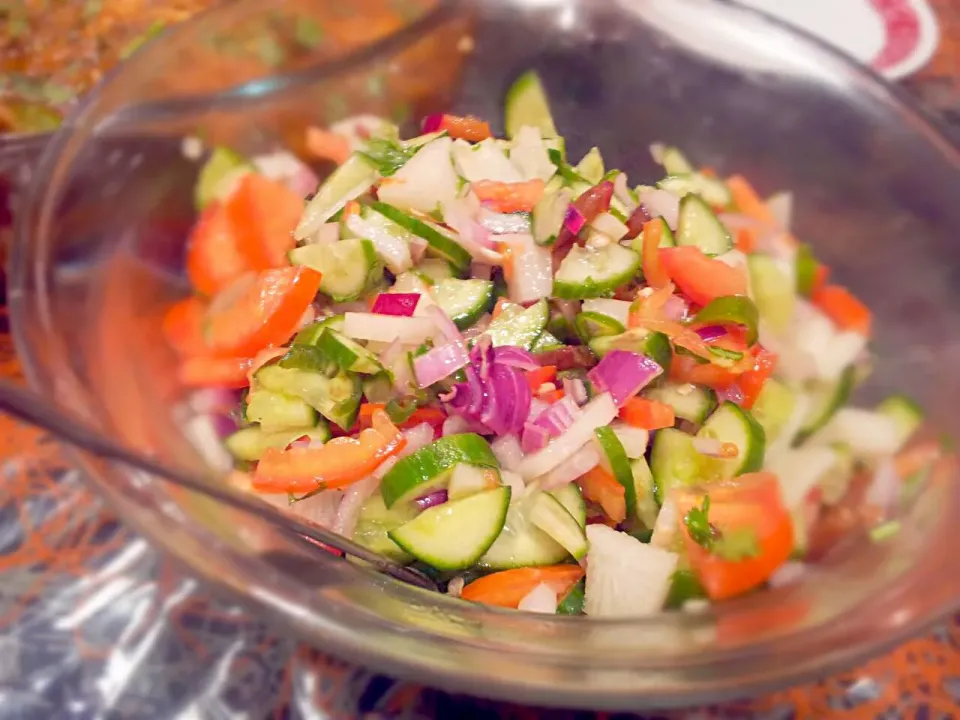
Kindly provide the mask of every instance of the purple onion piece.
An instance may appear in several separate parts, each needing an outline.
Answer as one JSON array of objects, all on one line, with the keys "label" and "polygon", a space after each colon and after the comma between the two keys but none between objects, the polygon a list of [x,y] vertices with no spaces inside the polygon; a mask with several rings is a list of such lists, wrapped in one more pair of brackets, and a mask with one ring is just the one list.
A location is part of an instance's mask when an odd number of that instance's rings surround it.
[{"label": "purple onion piece", "polygon": [[705,342],[711,342],[725,336],[727,333],[726,329],[722,326],[718,325],[710,325],[696,330],[697,335]]},{"label": "purple onion piece", "polygon": [[415,500],[415,502],[421,511],[448,502],[448,491],[445,489],[440,489],[429,493]]},{"label": "purple onion piece", "polygon": [[570,205],[568,208],[564,218],[564,227],[574,235],[578,235],[586,224],[586,217],[574,205]]},{"label": "purple onion piece", "polygon": [[423,133],[429,133],[438,131],[442,127],[444,116],[442,113],[434,113],[424,117],[421,127]]},{"label": "purple onion piece", "polygon": [[535,424],[527,423],[524,427],[521,442],[521,447],[524,453],[530,453],[535,452],[545,447],[551,438],[551,433],[545,428]]},{"label": "purple onion piece", "polygon": [[538,360],[530,353],[526,350],[522,348],[514,346],[501,346],[494,348],[494,361],[501,364],[521,370],[534,370],[541,366]]},{"label": "purple onion piece", "polygon": [[653,360],[643,355],[621,350],[614,350],[607,354],[587,376],[598,390],[610,392],[618,408],[622,405],[652,380],[663,372],[662,368]]}]

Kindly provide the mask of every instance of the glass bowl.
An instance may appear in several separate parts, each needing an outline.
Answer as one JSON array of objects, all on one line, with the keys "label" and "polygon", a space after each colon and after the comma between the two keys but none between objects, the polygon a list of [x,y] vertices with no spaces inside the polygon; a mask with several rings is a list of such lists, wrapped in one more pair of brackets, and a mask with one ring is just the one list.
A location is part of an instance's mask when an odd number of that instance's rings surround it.
[{"label": "glass bowl", "polygon": [[[653,140],[674,143],[723,174],[744,173],[765,192],[788,188],[795,192],[796,231],[876,313],[878,365],[862,392],[867,401],[895,387],[925,404],[933,427],[956,436],[960,373],[960,257],[954,240],[960,230],[960,155],[931,122],[893,87],[808,38],[752,10],[705,0],[488,0],[481,4],[445,2],[424,9],[402,28],[326,63],[265,69],[237,54],[207,51],[239,37],[250,39],[304,13],[333,22],[377,4],[355,2],[348,11],[330,2],[244,0],[203,15],[141,50],[80,107],[46,150],[16,230],[10,297],[18,345],[34,387],[133,446],[205,467],[182,430],[187,420],[158,324],[164,307],[186,291],[181,250],[194,215],[191,190],[199,166],[181,152],[181,137],[191,135],[253,153],[281,145],[299,150],[303,126],[366,111],[406,119],[446,108],[499,122],[503,92],[520,72],[536,67],[550,92],[557,121],[574,157],[595,143],[637,182],[655,176],[646,149]],[[889,647],[960,606],[960,555],[953,550],[960,505],[955,467],[945,461],[901,517],[901,532],[886,543],[853,542],[795,584],[693,613],[677,611],[631,622],[531,616],[473,606],[399,585],[280,535],[255,519],[86,456],[89,479],[127,521],[199,576],[271,617],[307,643],[386,673],[473,694],[552,705],[617,709],[685,705],[746,695],[821,675]]]}]

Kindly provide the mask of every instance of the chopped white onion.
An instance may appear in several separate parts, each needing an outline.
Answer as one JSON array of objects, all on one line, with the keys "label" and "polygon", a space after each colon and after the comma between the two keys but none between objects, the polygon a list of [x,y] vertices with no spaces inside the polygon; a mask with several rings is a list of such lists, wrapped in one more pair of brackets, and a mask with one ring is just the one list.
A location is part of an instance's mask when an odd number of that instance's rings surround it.
[{"label": "chopped white onion", "polygon": [[649,432],[642,428],[635,427],[619,421],[615,421],[610,426],[622,444],[628,458],[634,459],[643,457],[646,451],[649,441]]},{"label": "chopped white onion", "polygon": [[225,447],[216,426],[213,416],[204,414],[198,414],[188,419],[184,425],[184,432],[203,459],[212,469],[225,473],[233,468],[233,458]]},{"label": "chopped white onion", "polygon": [[668,548],[672,547],[674,539],[676,536],[679,517],[675,502],[672,496],[668,495],[662,504],[653,529],[651,540],[651,544],[663,548]]},{"label": "chopped white onion", "polygon": [[604,393],[596,397],[583,407],[583,412],[564,433],[550,441],[546,447],[524,458],[518,471],[526,479],[532,479],[546,474],[569,459],[593,437],[595,428],[607,425],[618,416],[617,407],[609,393]]},{"label": "chopped white onion", "polygon": [[450,415],[443,423],[441,432],[444,437],[451,435],[469,432],[470,424],[464,417],[457,415]]},{"label": "chopped white onion", "polygon": [[510,487],[511,491],[510,504],[512,505],[518,502],[525,497],[527,489],[522,477],[516,473],[502,468],[501,473],[501,479],[504,485]]},{"label": "chopped white onion", "polygon": [[531,229],[531,223],[529,215],[525,213],[501,213],[482,207],[479,212],[478,221],[480,225],[494,235],[499,235],[515,233],[529,233]]},{"label": "chopped white onion", "polygon": [[454,598],[459,598],[465,585],[465,580],[463,576],[456,576],[450,580],[447,585],[447,595]]},{"label": "chopped white onion", "polygon": [[614,319],[621,323],[626,328],[628,324],[631,303],[627,301],[608,299],[588,299],[583,301],[582,312],[593,312],[605,315]]},{"label": "chopped white onion", "polygon": [[555,614],[558,600],[557,594],[550,586],[544,583],[540,583],[523,598],[521,600],[518,605],[518,610],[529,612],[548,614]]},{"label": "chopped white onion", "polygon": [[423,258],[428,248],[428,244],[426,240],[418,236],[413,236],[409,242],[411,257],[414,264],[419,263]]},{"label": "chopped white onion", "polygon": [[627,177],[626,173],[620,172],[616,176],[614,180],[614,195],[625,207],[628,213],[631,214],[637,209],[638,204],[632,192],[628,186]]},{"label": "chopped white onion", "polygon": [[628,234],[630,228],[611,213],[606,212],[597,215],[590,224],[592,228],[608,237],[613,241],[617,241]]},{"label": "chopped white onion", "polygon": [[491,444],[491,449],[502,467],[511,471],[517,471],[523,458],[523,452],[518,438],[512,434],[508,434],[500,437]]},{"label": "chopped white onion", "polygon": [[553,274],[552,255],[549,247],[540,246],[535,243],[532,236],[528,234],[499,235],[499,240],[511,249],[513,258],[513,271],[508,283],[510,300],[517,303],[532,302],[552,295],[553,283]]},{"label": "chopped white onion", "polygon": [[382,257],[387,268],[394,274],[398,274],[409,269],[413,264],[409,243],[402,237],[389,231],[385,226],[367,220],[355,214],[348,218],[346,224],[349,230],[359,237],[366,238],[372,242],[378,254]]},{"label": "chopped white onion", "polygon": [[378,197],[382,202],[427,214],[435,211],[438,205],[454,200],[457,195],[458,179],[453,167],[451,156],[453,141],[448,137],[441,137],[426,144],[402,167],[386,182],[378,188]]},{"label": "chopped white onion", "polygon": [[365,147],[369,138],[381,138],[391,140],[397,138],[399,133],[397,126],[392,123],[372,114],[359,114],[348,117],[329,126],[329,131],[333,133],[347,138],[350,143],[351,152]]},{"label": "chopped white onion", "polygon": [[339,490],[327,490],[300,501],[290,503],[287,494],[280,495],[262,496],[264,499],[271,498],[268,502],[283,510],[327,528],[332,528],[336,522],[338,509],[343,497],[343,492]]},{"label": "chopped white onion", "polygon": [[340,237],[340,223],[324,223],[311,235],[304,241],[307,244],[328,245],[338,242]]},{"label": "chopped white onion", "polygon": [[371,475],[351,485],[345,490],[343,498],[339,504],[332,530],[337,533],[348,537],[352,537],[363,504],[374,492],[379,487],[380,479],[371,473]]},{"label": "chopped white onion", "polygon": [[452,155],[454,163],[459,175],[469,182],[476,182],[486,180],[507,183],[519,182],[523,179],[520,173],[497,145],[494,139],[490,138],[473,145],[461,140],[455,141],[452,148]]},{"label": "chopped white onion", "polygon": [[695,437],[692,442],[693,449],[699,454],[712,457],[722,457],[724,444],[719,440],[713,438],[703,437]]},{"label": "chopped white onion", "polygon": [[501,265],[504,257],[493,249],[494,243],[490,239],[489,232],[475,220],[476,213],[470,209],[467,199],[472,196],[471,192],[466,198],[460,198],[443,203],[442,208],[445,223],[456,231],[457,235],[456,241],[469,253],[474,260],[491,265]]},{"label": "chopped white onion", "polygon": [[405,344],[418,345],[437,333],[437,325],[426,317],[412,317],[390,316],[371,313],[345,312],[343,330],[347,337],[360,340],[373,340],[381,342],[391,342],[398,339]]},{"label": "chopped white onion", "polygon": [[543,412],[551,406],[549,404],[535,397],[531,398],[530,410],[527,418],[527,422],[532,422]]},{"label": "chopped white onion", "polygon": [[288,151],[279,150],[270,153],[257,155],[252,158],[253,164],[259,173],[272,180],[281,182],[299,195],[304,196],[312,192],[317,188],[319,181],[317,177],[309,167]]},{"label": "chopped white onion", "polygon": [[888,457],[880,461],[874,470],[873,478],[865,498],[867,504],[875,506],[886,512],[894,509],[900,497],[902,486],[902,481],[897,472],[894,462]]},{"label": "chopped white onion", "polygon": [[405,457],[430,444],[434,441],[434,431],[432,426],[428,423],[421,423],[421,424],[402,432],[407,442],[404,448],[398,453],[399,457]]},{"label": "chopped white onion", "polygon": [[597,466],[601,459],[600,452],[594,442],[588,442],[581,448],[568,460],[540,478],[539,483],[542,488],[546,490],[556,489],[574,481]]},{"label": "chopped white onion", "polygon": [[821,444],[842,443],[848,445],[855,455],[874,457],[888,456],[897,452],[902,444],[901,434],[896,421],[888,415],[879,412],[857,408],[845,407],[840,409],[826,425],[810,439],[810,443]]},{"label": "chopped white onion", "polygon": [[651,217],[662,217],[672,230],[676,230],[679,217],[680,198],[672,193],[665,190],[654,188],[642,188],[639,193],[639,200]]},{"label": "chopped white onion", "polygon": [[551,179],[557,170],[556,166],[550,161],[548,151],[542,140],[540,130],[531,126],[522,126],[513,141],[513,147],[510,153],[510,161],[514,164],[523,180],[541,179],[545,182]]},{"label": "chopped white onion", "polygon": [[782,587],[793,583],[801,579],[806,573],[808,569],[804,563],[796,561],[787,561],[774,572],[770,577],[768,581],[769,585],[774,588]]},{"label": "chopped white onion", "polygon": [[792,221],[794,197],[792,192],[778,192],[770,197],[766,202],[768,209],[773,216],[778,226],[785,231],[789,231],[791,227]]},{"label": "chopped white onion", "polygon": [[718,256],[715,258],[733,268],[746,268],[747,264],[747,256],[739,250],[734,249]]},{"label": "chopped white onion", "polygon": [[806,445],[797,449],[782,449],[775,455],[768,455],[765,468],[777,476],[784,504],[791,511],[799,509],[810,490],[816,486],[824,476],[834,468],[837,462],[837,453],[832,448],[824,446]]}]

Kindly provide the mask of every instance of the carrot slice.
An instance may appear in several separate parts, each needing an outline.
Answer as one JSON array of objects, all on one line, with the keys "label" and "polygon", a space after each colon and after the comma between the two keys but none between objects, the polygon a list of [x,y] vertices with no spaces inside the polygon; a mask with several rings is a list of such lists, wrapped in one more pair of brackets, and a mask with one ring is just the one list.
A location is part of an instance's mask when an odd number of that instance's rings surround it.
[{"label": "carrot slice", "polygon": [[577,481],[586,499],[599,505],[610,519],[617,523],[621,522],[626,519],[626,512],[625,489],[610,473],[600,465],[585,474]]},{"label": "carrot slice", "polygon": [[735,175],[727,179],[726,184],[732,195],[735,204],[739,212],[752,218],[765,225],[771,226],[776,225],[776,220],[766,204],[761,198],[747,179],[740,175]]},{"label": "carrot slice", "polygon": [[643,256],[642,260],[644,276],[648,285],[654,288],[663,288],[669,284],[670,279],[660,260],[659,247],[662,237],[662,222],[659,218],[644,224],[643,231]]},{"label": "carrot slice", "polygon": [[570,590],[584,575],[584,570],[576,565],[556,565],[543,567],[525,567],[502,571],[477,579],[464,587],[461,593],[461,598],[468,601],[503,607],[516,608],[523,599],[527,595],[540,584],[546,584],[556,592],[558,599],[564,597]]},{"label": "carrot slice", "polygon": [[675,420],[673,407],[661,402],[638,397],[628,399],[619,412],[620,418],[632,426],[648,430],[672,427]]},{"label": "carrot slice", "polygon": [[224,358],[202,357],[192,357],[184,360],[178,368],[177,377],[182,384],[187,387],[212,387],[234,389],[244,388],[249,385],[248,373],[252,364],[252,359],[243,357],[228,357]]},{"label": "carrot slice", "polygon": [[400,451],[407,444],[404,436],[390,421],[384,411],[374,411],[372,419],[372,427],[362,431],[357,438],[347,437],[335,438],[319,448],[268,449],[263,455],[257,467],[253,481],[254,489],[261,492],[274,493],[297,493],[345,487],[369,475],[386,459]]},{"label": "carrot slice", "polygon": [[834,285],[822,288],[813,297],[813,303],[819,308],[841,328],[853,331],[869,337],[871,333],[872,315],[868,308],[846,288]]},{"label": "carrot slice", "polygon": [[240,278],[217,297],[208,310],[206,334],[207,346],[215,356],[251,356],[268,346],[282,344],[292,336],[318,291],[321,274],[305,266],[270,270]]},{"label": "carrot slice", "polygon": [[238,246],[225,206],[220,203],[213,203],[202,214],[192,231],[188,242],[186,264],[187,275],[194,289],[202,295],[213,296],[240,276],[251,269],[249,262]]},{"label": "carrot slice", "polygon": [[226,202],[227,213],[237,246],[254,270],[264,270],[289,265],[286,254],[295,247],[295,241],[292,233],[298,223],[304,207],[303,199],[285,186],[255,173],[246,174]]},{"label": "carrot slice", "polygon": [[531,211],[541,198],[545,187],[544,181],[538,179],[527,181],[510,183],[487,180],[482,180],[471,184],[473,191],[479,199],[494,210],[503,213],[526,212]]}]

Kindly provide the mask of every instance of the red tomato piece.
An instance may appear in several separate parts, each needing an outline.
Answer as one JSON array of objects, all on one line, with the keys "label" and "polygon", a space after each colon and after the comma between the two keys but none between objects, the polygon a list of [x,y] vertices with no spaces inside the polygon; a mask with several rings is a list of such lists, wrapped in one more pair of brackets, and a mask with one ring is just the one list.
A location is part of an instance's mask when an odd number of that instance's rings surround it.
[{"label": "red tomato piece", "polygon": [[288,265],[287,253],[295,247],[293,232],[300,219],[304,206],[304,201],[300,196],[285,186],[256,173],[249,173],[244,176],[226,202],[227,213],[237,246],[254,270],[265,270]]},{"label": "red tomato piece", "polygon": [[666,273],[685,295],[698,305],[705,306],[718,297],[736,295],[745,295],[747,291],[746,275],[742,269],[729,266],[722,261],[707,257],[699,248],[691,246],[662,248],[659,252],[661,263],[665,269]]},{"label": "red tomato piece", "polygon": [[201,215],[191,234],[188,242],[186,266],[188,276],[194,289],[202,295],[213,296],[236,279],[251,269],[249,262],[238,246],[225,206],[220,203],[213,203]]}]

